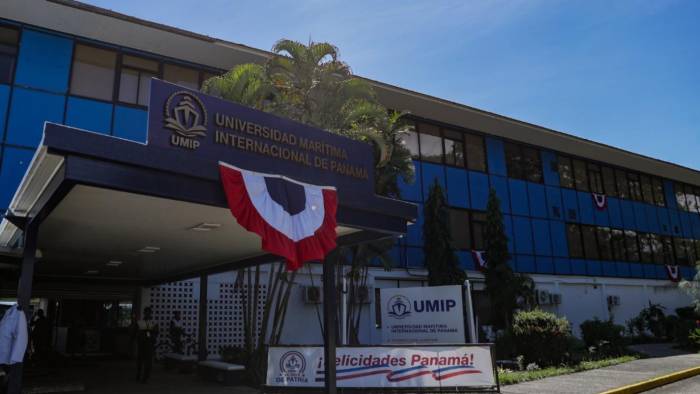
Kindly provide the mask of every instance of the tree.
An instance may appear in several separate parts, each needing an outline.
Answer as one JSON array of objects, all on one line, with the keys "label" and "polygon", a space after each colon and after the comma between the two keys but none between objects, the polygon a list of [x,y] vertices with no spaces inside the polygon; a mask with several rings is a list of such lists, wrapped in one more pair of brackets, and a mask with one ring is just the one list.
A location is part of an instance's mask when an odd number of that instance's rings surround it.
[{"label": "tree", "polygon": [[424,207],[424,220],[423,231],[425,262],[428,272],[429,286],[452,285],[462,285],[466,278],[466,272],[460,269],[458,259],[452,247],[452,240],[450,232],[449,213],[442,189],[436,179],[430,189],[429,195]]},{"label": "tree", "polygon": [[696,266],[696,273],[693,279],[689,281],[685,279],[681,280],[678,285],[680,289],[692,298],[692,302],[695,308],[695,312],[700,312],[700,261],[695,262]]},{"label": "tree", "polygon": [[505,233],[502,211],[500,207],[500,201],[494,189],[490,189],[486,211],[486,220],[484,231],[486,266],[484,271],[486,290],[491,303],[493,323],[495,327],[505,328],[510,325],[513,313],[518,306],[528,304],[532,298],[534,284],[528,276],[514,273],[508,262],[511,257],[508,250],[508,238]]}]

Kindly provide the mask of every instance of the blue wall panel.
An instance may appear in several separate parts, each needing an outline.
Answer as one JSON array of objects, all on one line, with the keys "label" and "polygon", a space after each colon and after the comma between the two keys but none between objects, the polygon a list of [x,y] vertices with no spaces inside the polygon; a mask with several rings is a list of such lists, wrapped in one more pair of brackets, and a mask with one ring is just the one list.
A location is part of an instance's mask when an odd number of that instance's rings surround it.
[{"label": "blue wall panel", "polygon": [[19,54],[16,67],[15,84],[37,88],[60,93],[65,93],[68,87],[69,72],[71,64],[73,43],[71,39],[27,29],[22,31]]},{"label": "blue wall panel", "polygon": [[422,248],[408,247],[406,251],[406,266],[410,268],[424,268],[424,252]]},{"label": "blue wall panel", "polygon": [[608,197],[607,200],[608,205],[607,210],[609,215],[610,223],[612,227],[622,228],[623,226],[622,213],[620,204],[620,200],[613,198]]},{"label": "blue wall panel", "polygon": [[680,219],[679,215],[679,211],[673,209],[669,209],[668,212],[670,221],[671,235],[676,236],[680,236],[682,235]]},{"label": "blue wall panel", "polygon": [[582,259],[571,259],[571,273],[575,275],[586,275],[587,270],[586,269],[586,261]]},{"label": "blue wall panel", "polygon": [[596,276],[601,276],[603,272],[602,270],[602,266],[601,261],[593,260],[586,260],[586,273],[587,275]]},{"label": "blue wall panel", "polygon": [[557,158],[556,154],[550,151],[543,150],[541,153],[542,164],[543,168],[544,182],[547,185],[559,186],[559,174],[557,168]]},{"label": "blue wall panel", "polygon": [[632,204],[634,209],[636,228],[638,231],[649,232],[649,227],[648,220],[646,214],[646,204],[639,202],[633,202]]},{"label": "blue wall panel", "polygon": [[620,200],[620,204],[622,213],[623,223],[624,228],[629,229],[636,229],[636,225],[633,202],[628,200]]},{"label": "blue wall panel", "polygon": [[682,211],[678,211],[681,225],[681,233],[683,237],[690,238],[692,237],[692,226],[690,216],[693,215],[697,216],[697,213],[693,213]]},{"label": "blue wall panel", "polygon": [[511,204],[511,211],[513,214],[522,215],[526,216],[529,215],[529,207],[527,194],[527,190],[525,181],[513,179],[508,180],[509,185]]},{"label": "blue wall panel", "polygon": [[549,274],[554,274],[554,265],[553,258],[548,257],[536,256],[536,272],[540,273]]},{"label": "blue wall panel", "polygon": [[674,193],[673,182],[669,180],[663,180],[664,193],[666,201],[666,207],[673,209],[677,209],[677,203],[676,198]]},{"label": "blue wall panel", "polygon": [[44,122],[49,121],[58,123],[62,123],[65,101],[65,96],[30,90],[19,88],[15,88],[13,94],[11,106],[6,139],[7,143],[34,148],[38,145],[42,137]]},{"label": "blue wall panel", "polygon": [[626,277],[630,276],[630,266],[628,262],[615,262],[616,268],[616,272],[618,277]]},{"label": "blue wall panel", "polygon": [[448,204],[452,206],[465,208],[469,208],[468,195],[468,191],[467,172],[463,169],[451,167],[447,167],[446,172],[447,178]]},{"label": "blue wall panel", "polygon": [[475,264],[472,257],[471,253],[467,251],[457,251],[456,253],[459,261],[459,265],[461,269],[466,270],[475,270],[476,268]]},{"label": "blue wall panel", "polygon": [[568,257],[568,243],[566,235],[566,228],[564,222],[558,221],[549,221],[552,246],[552,251],[554,256],[564,257]]},{"label": "blue wall panel", "polygon": [[433,186],[436,179],[442,189],[444,194],[446,191],[446,187],[444,166],[430,163],[423,163],[423,195],[426,200],[429,195],[430,190]]},{"label": "blue wall panel", "polygon": [[547,218],[548,216],[547,209],[547,205],[545,195],[545,190],[543,185],[527,182],[528,195],[530,208],[530,215],[534,217]]},{"label": "blue wall panel", "polygon": [[565,216],[565,212],[562,203],[561,192],[559,187],[546,186],[546,197],[548,214],[549,218],[563,220]]},{"label": "blue wall panel", "polygon": [[408,200],[416,202],[422,201],[422,181],[421,183],[422,175],[422,169],[421,162],[414,160],[415,176],[415,180],[413,184],[408,184],[404,182],[402,177],[398,177],[398,185],[401,195],[401,199]]},{"label": "blue wall panel", "polygon": [[657,212],[657,207],[652,205],[646,204],[645,207],[647,220],[648,222],[649,231],[655,233],[659,233],[660,229]]},{"label": "blue wall panel", "polygon": [[515,248],[514,243],[515,239],[512,218],[510,215],[504,215],[504,228],[506,235],[508,238],[508,249],[511,254],[515,252]]},{"label": "blue wall panel", "polygon": [[660,233],[666,235],[672,235],[672,226],[670,221],[668,209],[661,207],[656,207],[657,216],[659,223]]},{"label": "blue wall panel", "polygon": [[9,104],[10,87],[7,85],[0,85],[0,142],[5,129],[7,108]]},{"label": "blue wall panel", "polygon": [[536,272],[535,261],[534,256],[524,255],[518,255],[515,257],[516,261],[516,270],[519,272],[532,273]]},{"label": "blue wall panel", "polygon": [[10,202],[32,159],[34,152],[30,150],[5,147],[2,159],[2,166],[0,169],[0,211],[8,208]]},{"label": "blue wall panel", "polygon": [[639,263],[629,263],[629,277],[639,278],[643,278],[644,276],[642,265]]},{"label": "blue wall panel", "polygon": [[578,202],[577,198],[576,191],[571,189],[563,188],[561,190],[564,209],[563,215],[565,221],[571,221],[578,222],[580,217],[578,207]]},{"label": "blue wall panel", "polygon": [[644,278],[651,279],[655,279],[656,277],[656,265],[646,263],[648,264],[642,264],[642,269]]},{"label": "blue wall panel", "polygon": [[490,183],[491,187],[495,190],[501,204],[501,209],[503,213],[510,213],[510,199],[507,181],[507,178],[501,176],[489,175]]},{"label": "blue wall panel", "polygon": [[488,176],[484,173],[469,171],[469,186],[471,206],[474,209],[481,210],[485,210],[487,204],[489,188],[488,180]]},{"label": "blue wall panel", "polygon": [[415,223],[407,226],[407,232],[405,238],[407,244],[414,246],[419,245],[423,245],[422,233],[424,220],[424,209],[423,204],[418,203],[417,212],[417,217]]},{"label": "blue wall panel", "polygon": [[67,102],[66,117],[65,124],[71,126],[95,132],[106,134],[110,134],[112,121],[112,104],[86,99],[74,97],[69,97]]},{"label": "blue wall panel", "polygon": [[615,262],[609,261],[601,261],[602,273],[603,276],[612,277],[617,276],[617,273],[616,266]]},{"label": "blue wall panel", "polygon": [[572,273],[570,260],[567,258],[555,258],[554,261],[554,270],[556,274],[568,275]]},{"label": "blue wall panel", "polygon": [[489,173],[497,175],[506,176],[506,169],[503,140],[496,139],[489,137],[485,137],[486,143],[488,165],[488,169]]},{"label": "blue wall panel", "polygon": [[136,109],[117,105],[115,108],[113,128],[113,135],[118,137],[140,142],[146,142],[147,136],[147,112],[144,110]]},{"label": "blue wall panel", "polygon": [[581,192],[577,192],[577,196],[579,204],[580,222],[587,224],[595,224],[594,210],[595,210],[593,201],[590,193],[586,192]]},{"label": "blue wall panel", "polygon": [[532,229],[529,217],[528,218],[513,216],[513,226],[515,242],[515,249],[516,253],[529,254],[533,253]]},{"label": "blue wall panel", "polygon": [[550,228],[549,221],[545,219],[532,219],[533,236],[534,240],[534,246],[535,254],[541,256],[552,256],[552,250],[550,234]]},{"label": "blue wall panel", "polygon": [[692,267],[680,267],[681,274],[682,278],[689,280],[693,279],[696,273],[695,269]]},{"label": "blue wall panel", "polygon": [[696,239],[700,239],[700,215],[695,214],[697,215],[691,215],[691,222],[693,237]]}]

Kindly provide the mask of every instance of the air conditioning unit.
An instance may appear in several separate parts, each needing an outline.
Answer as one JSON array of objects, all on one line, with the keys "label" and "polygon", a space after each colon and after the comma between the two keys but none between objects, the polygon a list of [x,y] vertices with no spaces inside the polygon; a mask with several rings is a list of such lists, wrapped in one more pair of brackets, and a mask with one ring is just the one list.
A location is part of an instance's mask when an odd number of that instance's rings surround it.
[{"label": "air conditioning unit", "polygon": [[551,299],[550,292],[546,290],[538,290],[536,291],[537,303],[540,305],[547,305],[551,303]]},{"label": "air conditioning unit", "polygon": [[352,294],[352,302],[356,304],[369,304],[371,301],[371,288],[367,286],[358,286],[357,288],[353,289]]},{"label": "air conditioning unit", "polygon": [[562,301],[562,294],[556,293],[552,293],[551,296],[551,304],[556,305],[560,305]]},{"label": "air conditioning unit", "polygon": [[322,303],[322,291],[320,287],[316,286],[307,286],[303,288],[304,302],[308,304],[318,304]]},{"label": "air conditioning unit", "polygon": [[608,306],[619,306],[620,304],[620,297],[616,295],[609,295],[608,297],[607,295],[607,300]]}]

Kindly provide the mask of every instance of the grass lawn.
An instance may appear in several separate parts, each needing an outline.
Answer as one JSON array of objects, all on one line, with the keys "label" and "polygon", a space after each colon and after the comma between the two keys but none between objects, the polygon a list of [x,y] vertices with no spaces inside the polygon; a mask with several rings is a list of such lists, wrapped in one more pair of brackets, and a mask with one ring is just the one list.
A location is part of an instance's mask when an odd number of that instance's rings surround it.
[{"label": "grass lawn", "polygon": [[604,359],[596,361],[584,361],[577,365],[573,366],[550,367],[531,371],[517,371],[503,370],[499,369],[499,380],[501,385],[506,385],[513,384],[566,374],[600,368],[620,364],[638,359],[638,356],[624,356],[614,358]]}]

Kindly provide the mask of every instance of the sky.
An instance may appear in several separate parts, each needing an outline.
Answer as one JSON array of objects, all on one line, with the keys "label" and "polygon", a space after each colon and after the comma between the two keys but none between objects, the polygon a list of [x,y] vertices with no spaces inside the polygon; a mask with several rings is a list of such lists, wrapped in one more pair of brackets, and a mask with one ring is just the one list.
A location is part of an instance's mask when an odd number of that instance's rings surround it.
[{"label": "sky", "polygon": [[88,3],[141,18],[266,50],[281,38],[330,42],[340,48],[341,58],[349,64],[355,74],[449,100],[700,170],[700,0],[528,0],[400,1],[354,0],[350,1],[294,0],[241,1],[229,0],[82,0]]}]

